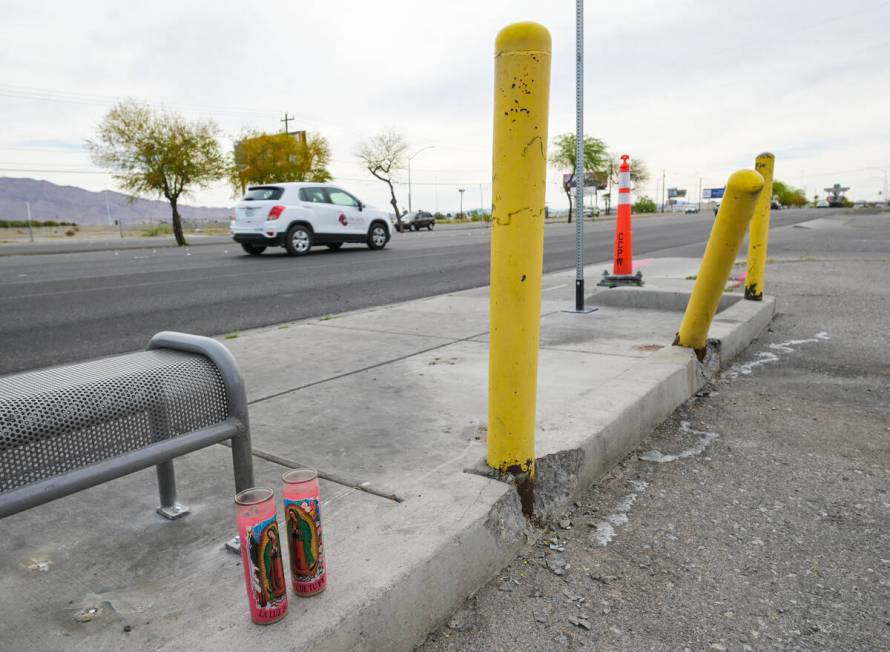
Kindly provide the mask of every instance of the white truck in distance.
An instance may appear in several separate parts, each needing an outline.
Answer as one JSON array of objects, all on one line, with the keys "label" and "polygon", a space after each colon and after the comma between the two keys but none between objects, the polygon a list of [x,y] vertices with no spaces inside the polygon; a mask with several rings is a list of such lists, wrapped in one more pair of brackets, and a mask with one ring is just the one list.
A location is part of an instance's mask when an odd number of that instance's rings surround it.
[{"label": "white truck in distance", "polygon": [[248,254],[259,255],[269,246],[283,246],[291,256],[306,255],[313,246],[325,245],[332,250],[338,249],[345,243],[363,243],[373,250],[383,249],[391,236],[388,216],[385,212],[365,205],[353,195],[329,183],[293,183],[289,182],[251,186],[235,207],[235,218],[231,224],[232,237]]}]

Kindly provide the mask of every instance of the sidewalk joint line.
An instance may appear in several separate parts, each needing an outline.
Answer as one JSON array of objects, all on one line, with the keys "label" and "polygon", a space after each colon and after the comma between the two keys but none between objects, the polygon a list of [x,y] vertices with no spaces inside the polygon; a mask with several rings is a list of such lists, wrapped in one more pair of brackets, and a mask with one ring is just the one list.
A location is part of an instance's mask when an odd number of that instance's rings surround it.
[{"label": "sidewalk joint line", "polygon": [[[317,471],[318,477],[342,486],[377,496],[398,503],[404,502],[404,499],[393,492],[372,487],[367,483],[363,483],[305,464],[257,448],[252,446],[252,455],[290,469],[313,468]],[[231,448],[230,441],[218,442],[224,446]]]},{"label": "sidewalk joint line", "polygon": [[253,405],[298,391],[319,385],[328,382],[337,380],[364,372],[430,352],[455,344],[472,340],[473,338],[480,337],[488,333],[488,331],[471,335],[466,337],[448,341],[434,346],[373,364],[365,367],[308,383],[248,401],[248,405]]},{"label": "sidewalk joint line", "polygon": [[454,341],[447,337],[443,336],[422,334],[423,333],[409,333],[363,327],[333,325],[326,322],[322,323],[316,322],[310,322],[306,325],[343,330],[352,330],[362,332],[376,333],[393,335],[397,336],[425,338],[430,339]]}]

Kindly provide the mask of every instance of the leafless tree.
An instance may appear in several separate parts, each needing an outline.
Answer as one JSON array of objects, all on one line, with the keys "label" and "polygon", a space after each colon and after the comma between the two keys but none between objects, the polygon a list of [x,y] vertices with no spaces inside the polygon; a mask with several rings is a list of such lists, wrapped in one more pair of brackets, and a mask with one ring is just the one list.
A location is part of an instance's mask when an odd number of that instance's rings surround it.
[{"label": "leafless tree", "polygon": [[408,146],[403,136],[394,130],[384,130],[361,143],[356,151],[356,155],[374,177],[386,183],[389,189],[391,197],[390,202],[395,212],[398,230],[402,232],[402,215],[399,209],[393,185],[396,173],[405,168],[405,154]]}]

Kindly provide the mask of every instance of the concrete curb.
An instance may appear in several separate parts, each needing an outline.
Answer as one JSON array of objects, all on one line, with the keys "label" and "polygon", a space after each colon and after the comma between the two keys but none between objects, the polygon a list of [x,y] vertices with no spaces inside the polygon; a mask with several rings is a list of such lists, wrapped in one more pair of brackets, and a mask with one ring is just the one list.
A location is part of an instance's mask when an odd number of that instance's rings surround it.
[{"label": "concrete curb", "polygon": [[612,394],[614,408],[619,415],[611,421],[594,427],[577,439],[576,447],[546,453],[536,459],[535,517],[549,522],[554,519],[578,496],[583,493],[612,467],[626,457],[654,428],[668,417],[702,386],[704,377],[694,353],[688,349],[669,347],[654,354],[642,377],[620,378],[607,391]]},{"label": "concrete curb", "polygon": [[[301,644],[307,649],[336,652],[344,650],[410,650],[421,641],[447,617],[459,608],[465,599],[509,563],[529,541],[530,529],[522,514],[517,493],[509,490],[496,500],[488,512],[464,523],[451,539],[429,552],[422,560],[406,565],[405,572],[397,577],[390,586],[382,587],[377,594],[351,610],[337,610],[340,618]],[[263,647],[263,641],[260,637],[256,642]],[[491,482],[480,477],[479,482]]]},{"label": "concrete curb", "polygon": [[[605,390],[613,393],[613,404],[619,411],[618,417],[608,423],[592,427],[587,434],[577,438],[577,447],[548,452],[536,459],[537,478],[536,483],[535,516],[544,520],[553,520],[577,496],[584,492],[613,466],[622,460],[657,426],[700,389],[709,376],[723,368],[765,330],[775,314],[775,297],[764,296],[761,302],[739,300],[726,294],[727,307],[712,324],[709,344],[718,354],[706,364],[700,364],[692,350],[675,346],[665,348],[654,354],[642,369],[642,373],[618,378],[613,386]],[[627,288],[624,292],[616,288],[605,295],[605,300],[613,305],[644,307],[648,296],[638,289]],[[648,297],[653,304],[674,303],[675,293],[659,293],[653,290]]]},{"label": "concrete curb", "polygon": [[[145,242],[134,238],[129,240],[125,239],[117,242],[96,242],[94,246],[90,246],[85,243],[70,243],[66,242],[50,243],[36,243],[12,244],[0,245],[0,256],[21,256],[48,255],[113,251],[179,248],[175,241],[164,240],[151,242]],[[184,249],[195,247],[230,243],[237,244],[226,236],[203,236],[200,240],[190,240],[188,245],[180,248]],[[33,247],[37,247],[37,250],[28,250]]]},{"label": "concrete curb", "polygon": [[764,295],[762,301],[740,300],[719,314],[712,324],[709,341],[717,345],[719,356],[719,367],[723,367],[741,352],[768,327],[776,312],[776,301],[774,297]]}]

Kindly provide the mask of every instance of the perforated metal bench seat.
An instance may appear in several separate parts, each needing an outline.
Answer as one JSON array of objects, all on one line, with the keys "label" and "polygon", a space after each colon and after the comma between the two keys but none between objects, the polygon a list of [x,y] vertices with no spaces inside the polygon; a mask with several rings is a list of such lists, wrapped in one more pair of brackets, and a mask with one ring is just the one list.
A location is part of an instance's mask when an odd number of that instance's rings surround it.
[{"label": "perforated metal bench seat", "polygon": [[157,466],[161,501],[159,513],[172,519],[189,511],[177,502],[172,458],[231,438],[236,492],[254,485],[246,398],[241,374],[229,350],[213,339],[166,331],[153,337],[147,351],[84,363],[19,374],[0,379],[0,518],[152,465]]}]

